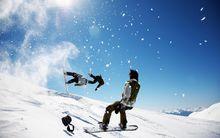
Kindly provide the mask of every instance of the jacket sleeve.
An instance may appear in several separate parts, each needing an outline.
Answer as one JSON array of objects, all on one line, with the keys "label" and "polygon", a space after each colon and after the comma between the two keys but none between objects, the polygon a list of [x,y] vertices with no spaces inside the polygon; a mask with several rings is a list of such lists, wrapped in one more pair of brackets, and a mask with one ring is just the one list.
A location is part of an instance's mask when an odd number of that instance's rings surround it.
[{"label": "jacket sleeve", "polygon": [[122,94],[122,100],[126,101],[125,102],[130,98],[131,92],[131,87],[129,83],[127,82],[124,87],[124,90]]}]

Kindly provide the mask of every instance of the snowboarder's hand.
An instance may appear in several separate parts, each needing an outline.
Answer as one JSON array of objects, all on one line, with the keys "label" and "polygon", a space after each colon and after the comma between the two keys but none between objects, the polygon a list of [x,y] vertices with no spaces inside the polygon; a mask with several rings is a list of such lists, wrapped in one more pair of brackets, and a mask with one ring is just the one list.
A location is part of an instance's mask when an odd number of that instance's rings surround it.
[{"label": "snowboarder's hand", "polygon": [[95,88],[95,91],[99,90],[97,89],[99,88]]}]

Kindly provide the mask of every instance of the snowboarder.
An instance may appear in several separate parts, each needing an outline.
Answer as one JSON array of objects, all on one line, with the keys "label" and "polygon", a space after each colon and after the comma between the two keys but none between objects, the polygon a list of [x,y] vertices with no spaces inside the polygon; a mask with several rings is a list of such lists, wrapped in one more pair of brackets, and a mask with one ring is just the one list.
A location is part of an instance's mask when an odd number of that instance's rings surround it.
[{"label": "snowboarder", "polygon": [[135,104],[136,98],[137,96],[140,88],[140,84],[138,82],[138,72],[135,70],[130,70],[129,77],[130,75],[130,80],[129,80],[125,83],[124,90],[122,94],[122,99],[119,101],[117,101],[110,105],[106,107],[106,109],[105,113],[103,117],[103,119],[99,126],[100,126],[101,129],[106,130],[108,129],[108,125],[110,121],[111,114],[114,110],[117,115],[120,111],[120,122],[119,126],[124,130],[126,129],[127,119],[126,120],[126,115],[125,111],[127,110],[131,110],[133,107],[134,102]]},{"label": "snowboarder", "polygon": [[104,81],[101,75],[94,76],[94,75],[90,73],[89,75],[92,79],[93,77],[93,80],[89,80],[85,78],[80,74],[78,74],[74,72],[64,72],[64,75],[72,76],[74,78],[64,83],[68,84],[75,83],[75,86],[78,86],[87,85],[87,83],[92,84],[96,84],[94,83],[98,82],[98,84],[96,88],[95,87],[95,91],[98,90],[99,87],[103,85],[104,85]]},{"label": "snowboarder", "polygon": [[96,84],[94,83],[98,82],[98,84],[96,88],[95,87],[95,91],[99,89],[98,88],[102,86],[103,84],[104,86],[104,81],[101,75],[94,76],[93,74],[89,73],[89,75],[92,79],[93,77],[93,81],[88,80],[88,83],[91,84]]},{"label": "snowboarder", "polygon": [[87,83],[87,79],[86,78],[82,78],[84,77],[80,74],[78,74],[74,72],[64,72],[64,75],[72,76],[74,78],[64,83],[68,84],[75,83],[75,86],[80,86],[88,84]]}]

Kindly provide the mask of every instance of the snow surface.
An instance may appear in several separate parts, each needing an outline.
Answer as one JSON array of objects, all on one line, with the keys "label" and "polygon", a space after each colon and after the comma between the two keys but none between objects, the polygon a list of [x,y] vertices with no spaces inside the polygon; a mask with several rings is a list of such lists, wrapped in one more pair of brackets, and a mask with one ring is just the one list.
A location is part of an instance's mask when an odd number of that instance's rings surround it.
[{"label": "snow surface", "polygon": [[[83,132],[83,127],[89,127],[98,126],[96,121],[94,119],[101,120],[105,110],[107,103],[72,94],[59,93],[55,91],[40,87],[29,83],[9,75],[3,74],[0,73],[0,137],[4,138],[66,138],[71,137],[64,132],[65,128],[60,119],[67,114],[71,116],[73,121],[72,122],[75,126],[74,137],[95,137]],[[175,138],[220,138],[220,122],[210,121],[205,120],[172,115],[150,111],[134,108],[133,110],[127,111],[128,124],[135,124],[139,126],[138,131],[114,132],[97,133],[96,137],[117,137],[158,138]],[[112,126],[117,126],[119,122],[119,116],[113,113],[110,124]]]},{"label": "snow surface", "polygon": [[204,110],[199,112],[195,112],[189,115],[189,117],[202,119],[206,119],[215,121],[219,121],[220,123],[220,103],[217,103],[210,106],[210,107]]}]

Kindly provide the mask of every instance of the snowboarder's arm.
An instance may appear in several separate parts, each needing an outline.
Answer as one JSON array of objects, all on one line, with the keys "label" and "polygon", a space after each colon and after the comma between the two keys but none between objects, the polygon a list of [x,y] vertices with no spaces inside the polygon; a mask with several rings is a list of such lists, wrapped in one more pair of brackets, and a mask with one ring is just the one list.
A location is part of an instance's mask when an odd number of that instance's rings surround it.
[{"label": "snowboarder's arm", "polygon": [[98,88],[102,86],[102,85],[104,85],[99,83],[97,87],[96,86],[95,91],[99,89]]},{"label": "snowboarder's arm", "polygon": [[94,80],[95,78],[95,76],[91,73],[89,73],[89,76],[93,78]]}]

